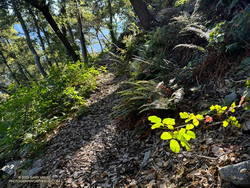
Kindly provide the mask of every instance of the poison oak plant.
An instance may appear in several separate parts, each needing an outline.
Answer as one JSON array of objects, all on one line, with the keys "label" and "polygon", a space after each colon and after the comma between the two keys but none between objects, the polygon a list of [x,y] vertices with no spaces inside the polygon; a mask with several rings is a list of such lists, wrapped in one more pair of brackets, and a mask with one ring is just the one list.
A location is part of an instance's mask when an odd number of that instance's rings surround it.
[{"label": "poison oak plant", "polygon": [[[181,151],[181,147],[185,148],[188,152],[191,148],[189,141],[196,138],[196,134],[194,129],[200,125],[206,123],[210,123],[213,125],[221,124],[224,128],[230,125],[240,128],[240,124],[236,117],[232,115],[236,112],[237,107],[235,102],[228,106],[212,105],[208,114],[204,116],[204,115],[185,112],[180,112],[179,114],[180,120],[184,121],[184,125],[176,126],[176,120],[172,118],[166,118],[162,119],[156,116],[149,116],[148,119],[152,124],[150,129],[161,129],[165,130],[161,135],[161,140],[168,140],[170,148],[173,152],[178,153]],[[218,122],[215,122],[214,119],[218,120]]]}]

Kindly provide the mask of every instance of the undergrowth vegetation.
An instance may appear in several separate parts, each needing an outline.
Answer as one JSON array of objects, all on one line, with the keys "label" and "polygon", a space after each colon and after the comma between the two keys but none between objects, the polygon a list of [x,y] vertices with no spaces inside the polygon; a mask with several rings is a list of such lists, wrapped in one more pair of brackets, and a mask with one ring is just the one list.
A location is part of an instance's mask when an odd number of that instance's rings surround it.
[{"label": "undergrowth vegetation", "polygon": [[[158,27],[147,33],[138,33],[132,37],[128,37],[124,39],[125,46],[129,46],[129,50],[123,49],[123,56],[130,57],[126,59],[129,63],[126,70],[130,75],[130,81],[124,85],[124,90],[120,92],[121,96],[120,104],[115,109],[120,119],[126,119],[129,117],[136,116],[134,125],[138,125],[137,121],[145,125],[145,118],[149,116],[148,120],[153,124],[151,129],[160,128],[168,129],[168,132],[164,132],[161,137],[164,140],[170,140],[170,146],[171,150],[177,153],[181,151],[181,146],[188,150],[192,149],[189,140],[197,138],[193,129],[200,125],[222,124],[225,128],[229,125],[240,127],[239,121],[244,121],[241,116],[244,112],[241,110],[234,117],[235,109],[240,109],[243,102],[238,98],[243,96],[244,84],[249,78],[249,46],[250,42],[249,31],[249,8],[246,4],[242,4],[238,1],[214,1],[211,5],[216,9],[223,6],[225,11],[221,17],[210,18],[209,12],[203,11],[204,19],[209,18],[210,20],[200,20],[195,16],[181,13],[175,17],[171,18],[169,22],[165,26]],[[232,92],[233,90],[237,90],[236,96],[230,104],[225,102],[224,97]],[[174,118],[163,118],[162,111],[168,112],[170,110]],[[181,6],[189,2],[187,1],[175,1],[175,6]],[[193,112],[203,112],[200,114],[188,113],[189,109]],[[186,125],[181,126],[181,119],[185,121]],[[174,114],[178,114],[182,112],[179,119]],[[202,0],[201,5],[205,4],[205,0]],[[223,107],[219,105],[213,105],[211,104],[223,104]],[[240,104],[233,103],[235,100]],[[223,93],[218,91],[223,89]],[[244,102],[249,102],[249,97],[246,101]],[[230,16],[228,12],[232,13]],[[210,105],[210,112],[208,109]],[[176,127],[173,125],[180,125]]]},{"label": "undergrowth vegetation", "polygon": [[33,82],[26,86],[14,87],[10,86],[9,90],[12,94],[11,96],[7,96],[1,101],[0,108],[0,154],[0,158],[24,156],[29,155],[31,151],[34,153],[43,145],[43,136],[58,125],[68,114],[76,111],[78,107],[85,104],[85,99],[96,87],[96,76],[105,69],[101,68],[98,70],[93,67],[88,68],[83,63],[78,62],[74,64],[68,63],[62,67],[51,70],[50,75],[45,79],[35,82]]}]

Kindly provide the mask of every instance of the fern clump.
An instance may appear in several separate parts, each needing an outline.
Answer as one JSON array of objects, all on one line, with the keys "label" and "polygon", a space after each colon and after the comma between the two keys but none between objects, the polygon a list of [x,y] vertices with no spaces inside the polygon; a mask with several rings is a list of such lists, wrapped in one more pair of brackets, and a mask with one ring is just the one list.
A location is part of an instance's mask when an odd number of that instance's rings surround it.
[{"label": "fern clump", "polygon": [[169,87],[165,86],[163,82],[158,83],[153,80],[146,81],[145,79],[140,81],[129,82],[125,83],[127,88],[120,92],[121,98],[120,103],[114,109],[114,115],[120,117],[126,117],[132,114],[140,114],[148,111],[157,110],[162,110],[175,109],[178,104],[182,101],[184,93],[183,88],[180,88],[175,91]]}]

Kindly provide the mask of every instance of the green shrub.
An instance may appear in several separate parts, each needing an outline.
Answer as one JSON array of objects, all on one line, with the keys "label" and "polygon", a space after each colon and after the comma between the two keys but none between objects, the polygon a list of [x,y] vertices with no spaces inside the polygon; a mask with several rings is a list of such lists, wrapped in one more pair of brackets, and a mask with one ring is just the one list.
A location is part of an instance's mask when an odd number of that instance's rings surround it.
[{"label": "green shrub", "polygon": [[68,64],[61,68],[55,68],[51,72],[47,79],[32,83],[28,86],[23,86],[15,90],[12,95],[8,97],[5,101],[0,104],[0,158],[15,154],[26,153],[40,147],[42,141],[41,139],[44,134],[56,127],[59,122],[66,116],[64,115],[71,112],[78,106],[83,105],[88,94],[96,88],[96,76],[101,72],[92,67],[90,68],[84,67],[80,62],[73,64]]},{"label": "green shrub", "polygon": [[209,45],[215,47],[213,48],[219,49],[225,52],[235,52],[242,49],[249,48],[250,38],[249,29],[250,31],[250,6],[248,6],[242,11],[235,15],[231,21],[221,22],[216,25],[215,26],[210,34],[209,43]]},{"label": "green shrub", "polygon": [[217,24],[216,24],[212,31],[210,32],[209,37],[209,44],[210,46],[214,46],[218,44],[219,43],[225,42],[224,41],[224,37],[225,33],[223,25],[224,26],[225,26],[225,22],[221,22]]}]

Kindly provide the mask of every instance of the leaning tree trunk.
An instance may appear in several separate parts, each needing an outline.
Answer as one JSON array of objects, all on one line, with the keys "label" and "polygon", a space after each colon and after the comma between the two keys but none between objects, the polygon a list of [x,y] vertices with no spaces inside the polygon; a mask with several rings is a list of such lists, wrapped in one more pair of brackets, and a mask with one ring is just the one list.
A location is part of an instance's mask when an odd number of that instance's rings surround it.
[{"label": "leaning tree trunk", "polygon": [[28,71],[26,67],[21,64],[17,62],[21,67],[25,73],[29,76],[29,78],[36,82],[37,82],[36,78],[34,77],[36,76],[34,76]]},{"label": "leaning tree trunk", "polygon": [[96,37],[100,46],[101,50],[102,53],[103,51],[103,46],[100,39],[98,34],[99,34],[97,29],[95,29],[96,35]]},{"label": "leaning tree trunk", "polygon": [[142,24],[143,29],[148,30],[150,30],[153,25],[153,21],[155,20],[153,16],[150,13],[145,2],[142,0],[130,0],[130,2],[132,5],[135,13],[138,17],[140,21],[141,26]]},{"label": "leaning tree trunk", "polygon": [[47,76],[47,74],[44,69],[40,62],[40,58],[33,45],[30,37],[29,32],[26,26],[25,22],[22,17],[21,12],[20,14],[19,10],[16,6],[16,2],[14,0],[13,3],[12,3],[15,14],[17,17],[19,21],[24,32],[27,43],[30,50],[34,57],[35,61],[35,63],[40,73],[45,77]]},{"label": "leaning tree trunk", "polygon": [[51,14],[50,15],[49,7],[46,3],[45,1],[31,0],[24,0],[28,3],[33,6],[37,9],[41,11],[43,15],[50,25],[56,34],[57,36],[63,44],[66,49],[68,54],[72,59],[75,62],[79,60],[80,59],[78,55],[75,52],[72,46],[68,40],[63,34],[61,30],[59,28],[57,24]]},{"label": "leaning tree trunk", "polygon": [[29,79],[26,75],[23,69],[23,68],[19,62],[16,62],[16,66],[17,65],[19,71],[23,77],[23,78],[27,83],[29,80]]},{"label": "leaning tree trunk", "polygon": [[[21,75],[23,76],[24,80],[28,82],[29,80],[29,78],[28,78],[23,70],[25,68],[21,68],[24,66],[20,66],[22,65],[17,61],[15,61],[15,65],[16,64]],[[11,52],[7,55],[10,57],[14,59],[17,59],[16,54],[13,52]],[[11,43],[7,42],[9,40],[4,40],[6,41],[6,45],[11,48]],[[6,63],[4,64],[7,64],[7,60],[4,56],[3,52],[0,52],[2,56],[5,60]],[[1,45],[0,46],[0,50],[1,50],[3,49]]]},{"label": "leaning tree trunk", "polygon": [[45,46],[41,33],[39,25],[34,13],[33,12],[31,8],[29,6],[28,10],[29,8],[29,12],[33,20],[37,33],[37,35],[40,41],[41,47],[44,53],[45,57],[46,60],[49,66],[52,67],[52,64],[50,60],[47,55]]},{"label": "leaning tree trunk", "polygon": [[20,85],[20,83],[16,76],[16,75],[12,70],[7,61],[5,56],[4,55],[2,51],[2,49],[0,49],[0,56],[2,59],[2,61],[9,71],[11,75],[11,76],[18,85]]},{"label": "leaning tree trunk", "polygon": [[51,61],[52,59],[54,64],[55,63],[58,68],[59,66],[58,62],[60,62],[60,61],[57,57],[53,56],[53,50],[50,39],[48,32],[46,31],[44,27],[41,26],[40,28],[42,32],[43,33],[45,38],[45,42],[47,43],[48,48],[51,55]]}]

